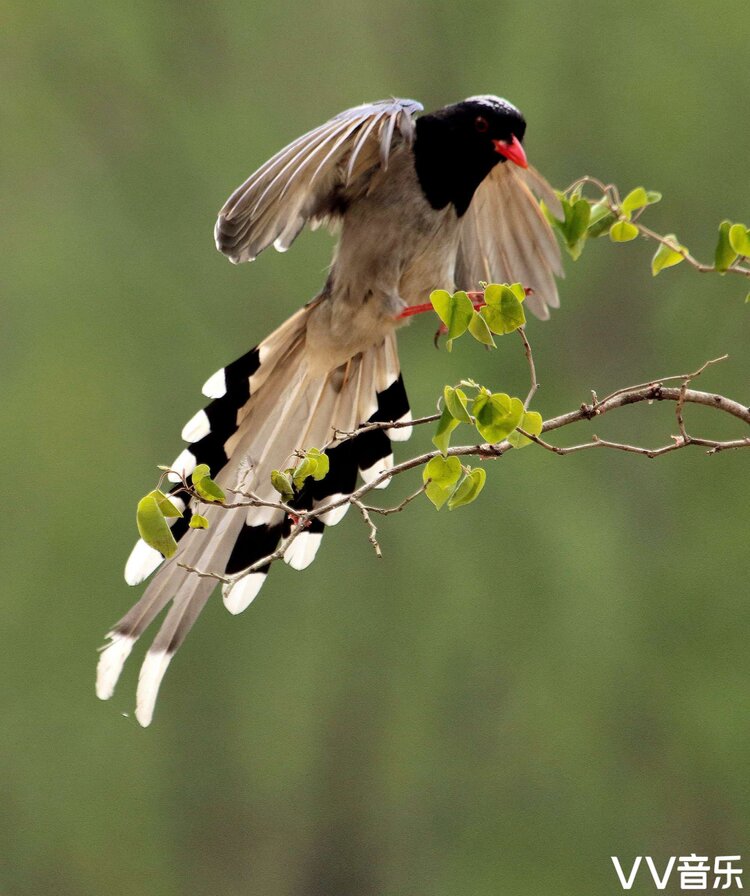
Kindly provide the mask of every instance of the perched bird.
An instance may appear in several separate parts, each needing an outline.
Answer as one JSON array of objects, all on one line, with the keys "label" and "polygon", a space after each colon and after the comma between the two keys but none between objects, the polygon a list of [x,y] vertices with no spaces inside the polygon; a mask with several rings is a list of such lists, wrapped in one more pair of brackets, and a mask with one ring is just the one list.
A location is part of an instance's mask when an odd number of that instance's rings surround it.
[{"label": "perched bird", "polygon": [[[554,276],[562,273],[557,243],[534,196],[556,207],[555,193],[527,162],[522,143],[527,124],[518,109],[504,99],[485,94],[413,119],[423,106],[413,100],[393,99],[351,108],[294,141],[261,166],[225,201],[215,228],[216,247],[235,263],[250,261],[270,245],[285,252],[305,225],[335,225],[341,232],[328,276],[320,293],[256,347],[209,378],[202,392],[213,401],[186,424],[181,435],[189,444],[172,466],[185,476],[204,462],[224,490],[243,490],[271,503],[279,499],[270,482],[271,469],[287,467],[295,450],[329,444],[330,474],[305,488],[297,506],[309,509],[355,491],[358,473],[368,482],[392,465],[391,441],[408,439],[411,428],[374,429],[353,438],[332,441],[335,433],[350,432],[368,421],[407,421],[410,413],[397,356],[395,333],[409,307],[424,301],[436,288],[476,290],[480,282],[520,282],[531,291],[526,304],[542,319],[559,303]],[[171,525],[179,549],[169,560],[140,540],[126,562],[125,579],[134,586],[157,571],[141,599],[110,631],[98,665],[97,695],[109,699],[135,641],[171,600],[171,606],[140,670],[136,715],[141,726],[150,724],[160,683],[170,661],[217,584],[216,578],[198,576],[184,567],[221,574],[240,573],[275,550],[292,528],[282,509],[263,507],[231,509],[201,504],[210,528],[189,528],[191,507],[175,499],[185,514]],[[318,518],[290,544],[283,559],[295,569],[304,569],[313,561],[325,528],[341,520],[348,503]],[[268,566],[222,586],[224,603],[231,613],[240,613],[254,600],[267,574]]]}]

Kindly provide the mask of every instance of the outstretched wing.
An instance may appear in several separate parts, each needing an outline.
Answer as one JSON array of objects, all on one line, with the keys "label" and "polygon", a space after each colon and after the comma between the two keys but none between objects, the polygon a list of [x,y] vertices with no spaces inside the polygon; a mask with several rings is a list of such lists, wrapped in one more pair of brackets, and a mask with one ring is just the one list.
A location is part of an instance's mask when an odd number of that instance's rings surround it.
[{"label": "outstretched wing", "polygon": [[549,318],[549,307],[560,307],[554,276],[563,276],[559,245],[534,196],[544,200],[548,207],[555,212],[559,207],[559,201],[548,182],[533,168],[523,169],[511,164],[498,164],[479,186],[462,221],[455,276],[457,288],[476,291],[480,282],[520,282],[532,291],[525,304],[541,319]]},{"label": "outstretched wing", "polygon": [[276,154],[247,179],[229,198],[220,212],[215,229],[216,246],[235,263],[251,261],[272,242],[277,250],[285,252],[308,220],[314,225],[324,219],[334,219],[342,214],[357,191],[365,190],[375,170],[387,167],[389,156],[398,144],[413,142],[415,129],[412,116],[423,108],[418,102],[406,99],[392,99],[363,105],[344,111],[326,123],[302,136]]}]

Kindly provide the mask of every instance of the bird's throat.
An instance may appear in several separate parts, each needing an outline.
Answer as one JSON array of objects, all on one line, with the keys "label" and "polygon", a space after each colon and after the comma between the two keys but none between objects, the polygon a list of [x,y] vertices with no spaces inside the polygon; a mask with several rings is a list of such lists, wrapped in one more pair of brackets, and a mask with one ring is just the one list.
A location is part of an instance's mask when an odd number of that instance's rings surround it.
[{"label": "bird's throat", "polygon": [[467,152],[467,147],[459,141],[443,120],[426,114],[416,121],[416,139],[413,150],[417,175],[424,196],[434,209],[441,209],[449,204],[453,205],[459,218],[465,213],[477,188],[500,158],[478,158]]}]

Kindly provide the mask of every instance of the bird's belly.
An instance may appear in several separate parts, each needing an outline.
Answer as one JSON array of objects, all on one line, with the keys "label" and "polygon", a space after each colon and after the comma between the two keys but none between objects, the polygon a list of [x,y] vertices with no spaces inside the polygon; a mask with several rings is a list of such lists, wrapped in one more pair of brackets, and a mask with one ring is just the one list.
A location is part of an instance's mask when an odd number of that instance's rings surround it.
[{"label": "bird's belly", "polygon": [[343,234],[334,266],[332,286],[340,299],[355,305],[371,301],[382,306],[387,314],[396,313],[406,305],[420,303],[435,288],[452,289],[459,232],[458,222],[452,208],[437,212],[421,201],[404,206],[396,204],[379,208],[376,213],[364,217],[360,226],[349,227]]}]

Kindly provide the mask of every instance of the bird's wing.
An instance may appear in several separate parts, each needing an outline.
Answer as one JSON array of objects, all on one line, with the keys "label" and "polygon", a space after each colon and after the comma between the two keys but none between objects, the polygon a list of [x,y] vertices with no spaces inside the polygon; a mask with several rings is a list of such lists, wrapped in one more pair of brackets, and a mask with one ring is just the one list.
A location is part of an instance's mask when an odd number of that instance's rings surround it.
[{"label": "bird's wing", "polygon": [[216,247],[236,263],[250,261],[271,244],[279,251],[286,251],[308,220],[314,225],[321,220],[335,218],[345,209],[353,184],[364,190],[376,169],[387,168],[389,157],[397,144],[413,142],[415,129],[412,116],[423,108],[418,102],[406,99],[392,99],[359,106],[345,111],[299,138],[272,157],[235,190],[220,211],[215,230]]},{"label": "bird's wing", "polygon": [[548,182],[534,168],[522,169],[512,164],[498,164],[479,186],[462,221],[455,275],[456,287],[475,291],[481,281],[505,283],[519,282],[532,291],[526,303],[539,318],[549,318],[549,307],[560,307],[554,276],[563,276],[559,247],[556,238],[542,212],[536,197],[543,200],[554,213],[559,207],[559,201]]}]

